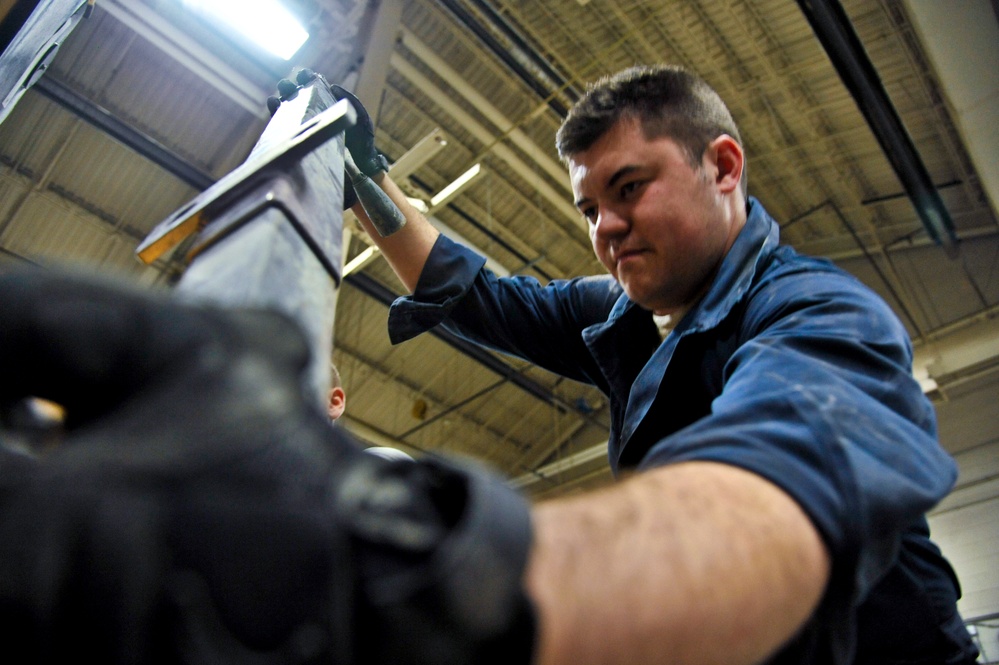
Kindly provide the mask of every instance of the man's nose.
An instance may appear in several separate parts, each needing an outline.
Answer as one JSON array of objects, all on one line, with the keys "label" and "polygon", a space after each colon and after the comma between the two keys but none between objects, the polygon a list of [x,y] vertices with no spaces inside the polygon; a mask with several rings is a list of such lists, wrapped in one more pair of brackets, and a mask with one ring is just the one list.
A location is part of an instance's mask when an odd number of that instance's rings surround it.
[{"label": "man's nose", "polygon": [[630,222],[627,217],[614,207],[601,207],[591,231],[594,237],[605,240],[625,234],[630,227]]}]

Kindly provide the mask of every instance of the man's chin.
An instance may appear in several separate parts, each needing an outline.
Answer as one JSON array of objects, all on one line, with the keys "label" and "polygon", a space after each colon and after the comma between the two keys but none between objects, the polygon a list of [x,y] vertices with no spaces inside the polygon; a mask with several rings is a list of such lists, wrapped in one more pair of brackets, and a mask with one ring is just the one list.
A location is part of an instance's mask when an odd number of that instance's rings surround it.
[{"label": "man's chin", "polygon": [[649,291],[638,288],[634,288],[626,283],[622,283],[622,288],[630,300],[643,309],[647,310],[658,316],[673,315],[679,311],[686,311],[690,307],[681,303],[676,303],[669,299],[663,298],[661,293],[649,293]]},{"label": "man's chin", "polygon": [[633,288],[627,283],[619,282],[628,298],[642,308],[647,310],[654,311],[658,305],[655,298],[641,289]]}]

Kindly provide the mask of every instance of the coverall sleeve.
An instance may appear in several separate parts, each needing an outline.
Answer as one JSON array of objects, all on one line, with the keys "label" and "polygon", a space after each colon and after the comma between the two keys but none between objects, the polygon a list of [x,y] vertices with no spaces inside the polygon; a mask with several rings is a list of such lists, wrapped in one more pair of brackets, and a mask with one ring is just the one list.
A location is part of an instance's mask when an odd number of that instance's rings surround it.
[{"label": "coverall sleeve", "polygon": [[555,280],[545,286],[528,276],[498,277],[484,267],[485,258],[441,235],[438,239],[427,261],[414,294],[394,301],[389,314],[389,332],[392,343],[400,343],[439,324],[466,339],[496,350],[516,356],[564,376],[604,388],[604,380],[584,344],[581,333],[585,327],[605,320],[621,294],[620,287],[608,276]]},{"label": "coverall sleeve", "polygon": [[[829,548],[847,603],[859,604],[895,561],[903,534],[948,493],[956,479],[956,465],[937,442],[934,409],[911,374],[912,353],[907,332],[885,303],[852,277],[837,272],[778,270],[758,285],[750,297],[738,333],[738,347],[723,367],[723,388],[711,405],[711,414],[654,444],[644,459],[643,468],[695,459],[725,462],[753,471],[786,490],[807,512]],[[678,342],[675,354],[696,344],[697,332]]]}]

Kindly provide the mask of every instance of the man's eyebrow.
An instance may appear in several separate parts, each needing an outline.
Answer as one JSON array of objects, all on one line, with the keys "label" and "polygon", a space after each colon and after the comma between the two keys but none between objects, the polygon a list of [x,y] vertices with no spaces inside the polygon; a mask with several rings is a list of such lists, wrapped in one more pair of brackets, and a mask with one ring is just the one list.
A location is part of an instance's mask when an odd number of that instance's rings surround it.
[{"label": "man's eyebrow", "polygon": [[606,183],[606,187],[612,187],[622,178],[640,169],[639,165],[625,165],[616,171]]},{"label": "man's eyebrow", "polygon": [[[613,186],[622,178],[640,169],[640,165],[626,165],[620,168],[611,176],[603,187],[605,189]],[[586,197],[575,200],[574,204],[578,208],[580,208],[591,200]]]}]

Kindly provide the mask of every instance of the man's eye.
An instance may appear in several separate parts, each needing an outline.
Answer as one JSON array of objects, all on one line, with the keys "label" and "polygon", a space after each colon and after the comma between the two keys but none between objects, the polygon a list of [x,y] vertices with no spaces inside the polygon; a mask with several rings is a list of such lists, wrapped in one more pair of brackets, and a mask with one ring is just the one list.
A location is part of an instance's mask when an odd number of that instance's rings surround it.
[{"label": "man's eye", "polygon": [[597,210],[595,206],[593,207],[587,207],[581,210],[583,217],[590,223],[595,223],[597,214]]},{"label": "man's eye", "polygon": [[634,193],[638,189],[640,182],[638,181],[631,181],[626,183],[621,186],[620,194],[623,199]]}]

